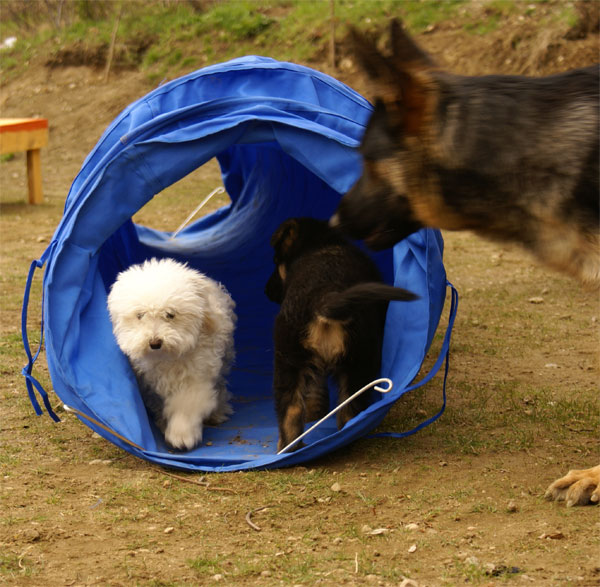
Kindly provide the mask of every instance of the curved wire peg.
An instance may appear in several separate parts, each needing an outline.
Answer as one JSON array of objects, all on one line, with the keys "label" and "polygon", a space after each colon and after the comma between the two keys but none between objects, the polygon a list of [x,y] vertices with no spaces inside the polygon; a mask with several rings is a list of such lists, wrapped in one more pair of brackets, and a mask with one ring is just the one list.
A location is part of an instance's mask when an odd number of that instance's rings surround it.
[{"label": "curved wire peg", "polygon": [[[278,452],[277,456],[285,452],[291,447],[298,443],[298,442],[346,405],[366,391],[371,388],[382,393],[387,393],[393,389],[393,382],[388,378],[379,378],[371,382],[356,392],[341,403],[299,436]],[[386,384],[387,388],[379,387],[382,383]]]},{"label": "curved wire peg", "polygon": [[214,196],[225,192],[225,190],[223,187],[219,186],[209,193],[201,202],[188,216],[178,228],[174,231],[169,240],[173,240],[185,227],[207,202]]}]

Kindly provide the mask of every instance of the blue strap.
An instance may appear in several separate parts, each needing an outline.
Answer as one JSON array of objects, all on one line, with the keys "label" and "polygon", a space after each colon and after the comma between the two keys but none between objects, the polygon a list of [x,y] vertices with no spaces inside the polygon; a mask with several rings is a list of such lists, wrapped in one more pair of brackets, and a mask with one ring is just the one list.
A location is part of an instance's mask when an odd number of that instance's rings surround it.
[{"label": "blue strap", "polygon": [[22,368],[22,374],[25,378],[29,398],[37,415],[41,415],[43,413],[35,394],[34,388],[38,392],[49,415],[55,421],[59,423],[60,419],[52,409],[47,393],[42,386],[32,375],[33,366],[41,351],[43,340],[44,325],[43,306],[43,298],[42,301],[42,311],[40,331],[40,341],[35,355],[32,355],[27,330],[27,313],[32,282],[36,268],[42,268],[55,245],[55,240],[50,245],[44,252],[39,260],[34,260],[30,267],[26,283],[23,302],[21,322],[22,338],[25,351],[29,362]]},{"label": "blue strap", "polygon": [[388,432],[376,433],[368,436],[369,438],[390,437],[397,438],[401,438],[409,436],[417,432],[432,423],[440,417],[445,410],[446,404],[446,385],[449,368],[449,356],[451,335],[458,307],[458,292],[451,283],[447,281],[447,286],[451,287],[451,304],[447,329],[439,355],[434,365],[424,378],[406,388],[405,392],[413,390],[427,383],[436,375],[445,360],[445,368],[443,384],[443,401],[442,406],[439,412],[410,430],[400,433]]}]

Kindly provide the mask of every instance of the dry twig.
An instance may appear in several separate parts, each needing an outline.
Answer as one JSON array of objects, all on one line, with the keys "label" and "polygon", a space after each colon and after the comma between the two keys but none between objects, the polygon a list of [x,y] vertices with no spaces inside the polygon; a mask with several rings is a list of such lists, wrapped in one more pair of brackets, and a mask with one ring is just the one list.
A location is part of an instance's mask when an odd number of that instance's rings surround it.
[{"label": "dry twig", "polygon": [[262,506],[258,508],[251,510],[246,514],[245,519],[249,526],[253,529],[257,531],[261,531],[261,528],[259,526],[252,522],[251,518],[252,514],[266,509],[271,506],[266,505],[268,506]]},{"label": "dry twig", "polygon": [[161,474],[174,478],[180,481],[204,487],[208,491],[220,491],[235,494],[236,492],[229,488],[224,487],[212,486],[209,482],[205,481],[200,481],[188,478],[165,471],[161,470],[160,471]]}]

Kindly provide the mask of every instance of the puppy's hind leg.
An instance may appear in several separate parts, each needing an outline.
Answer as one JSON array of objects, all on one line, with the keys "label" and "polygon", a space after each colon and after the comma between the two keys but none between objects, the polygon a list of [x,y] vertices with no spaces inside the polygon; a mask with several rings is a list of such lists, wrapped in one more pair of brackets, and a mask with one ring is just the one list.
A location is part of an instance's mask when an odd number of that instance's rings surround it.
[{"label": "puppy's hind leg", "polygon": [[[336,376],[339,389],[339,403],[341,403],[350,397],[356,392],[368,384],[376,378],[377,374],[377,370],[367,369],[359,363],[351,366],[347,364],[345,369],[338,369]],[[367,390],[337,412],[337,425],[338,429],[342,429],[346,423],[370,405],[371,401],[371,390]]]},{"label": "puppy's hind leg", "polygon": [[[279,431],[278,452],[285,447],[303,433],[305,423],[324,414],[323,401],[319,401],[323,392],[327,394],[324,376],[314,372],[311,367],[298,369],[283,361],[276,359],[275,364],[274,382],[275,404],[277,414]],[[289,449],[296,450],[302,447],[303,443],[299,442]]]}]

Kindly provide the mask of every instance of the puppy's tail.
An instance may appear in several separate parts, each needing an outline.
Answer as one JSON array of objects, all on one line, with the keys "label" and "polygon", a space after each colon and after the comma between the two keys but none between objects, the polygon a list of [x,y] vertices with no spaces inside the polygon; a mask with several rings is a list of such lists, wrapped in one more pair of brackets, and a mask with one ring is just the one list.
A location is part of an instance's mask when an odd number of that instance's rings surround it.
[{"label": "puppy's tail", "polygon": [[325,298],[318,314],[326,319],[339,320],[344,320],[350,318],[354,312],[358,310],[360,305],[371,302],[384,301],[413,301],[420,298],[411,291],[377,282],[365,282],[352,286],[345,290],[340,292],[331,292]]}]

